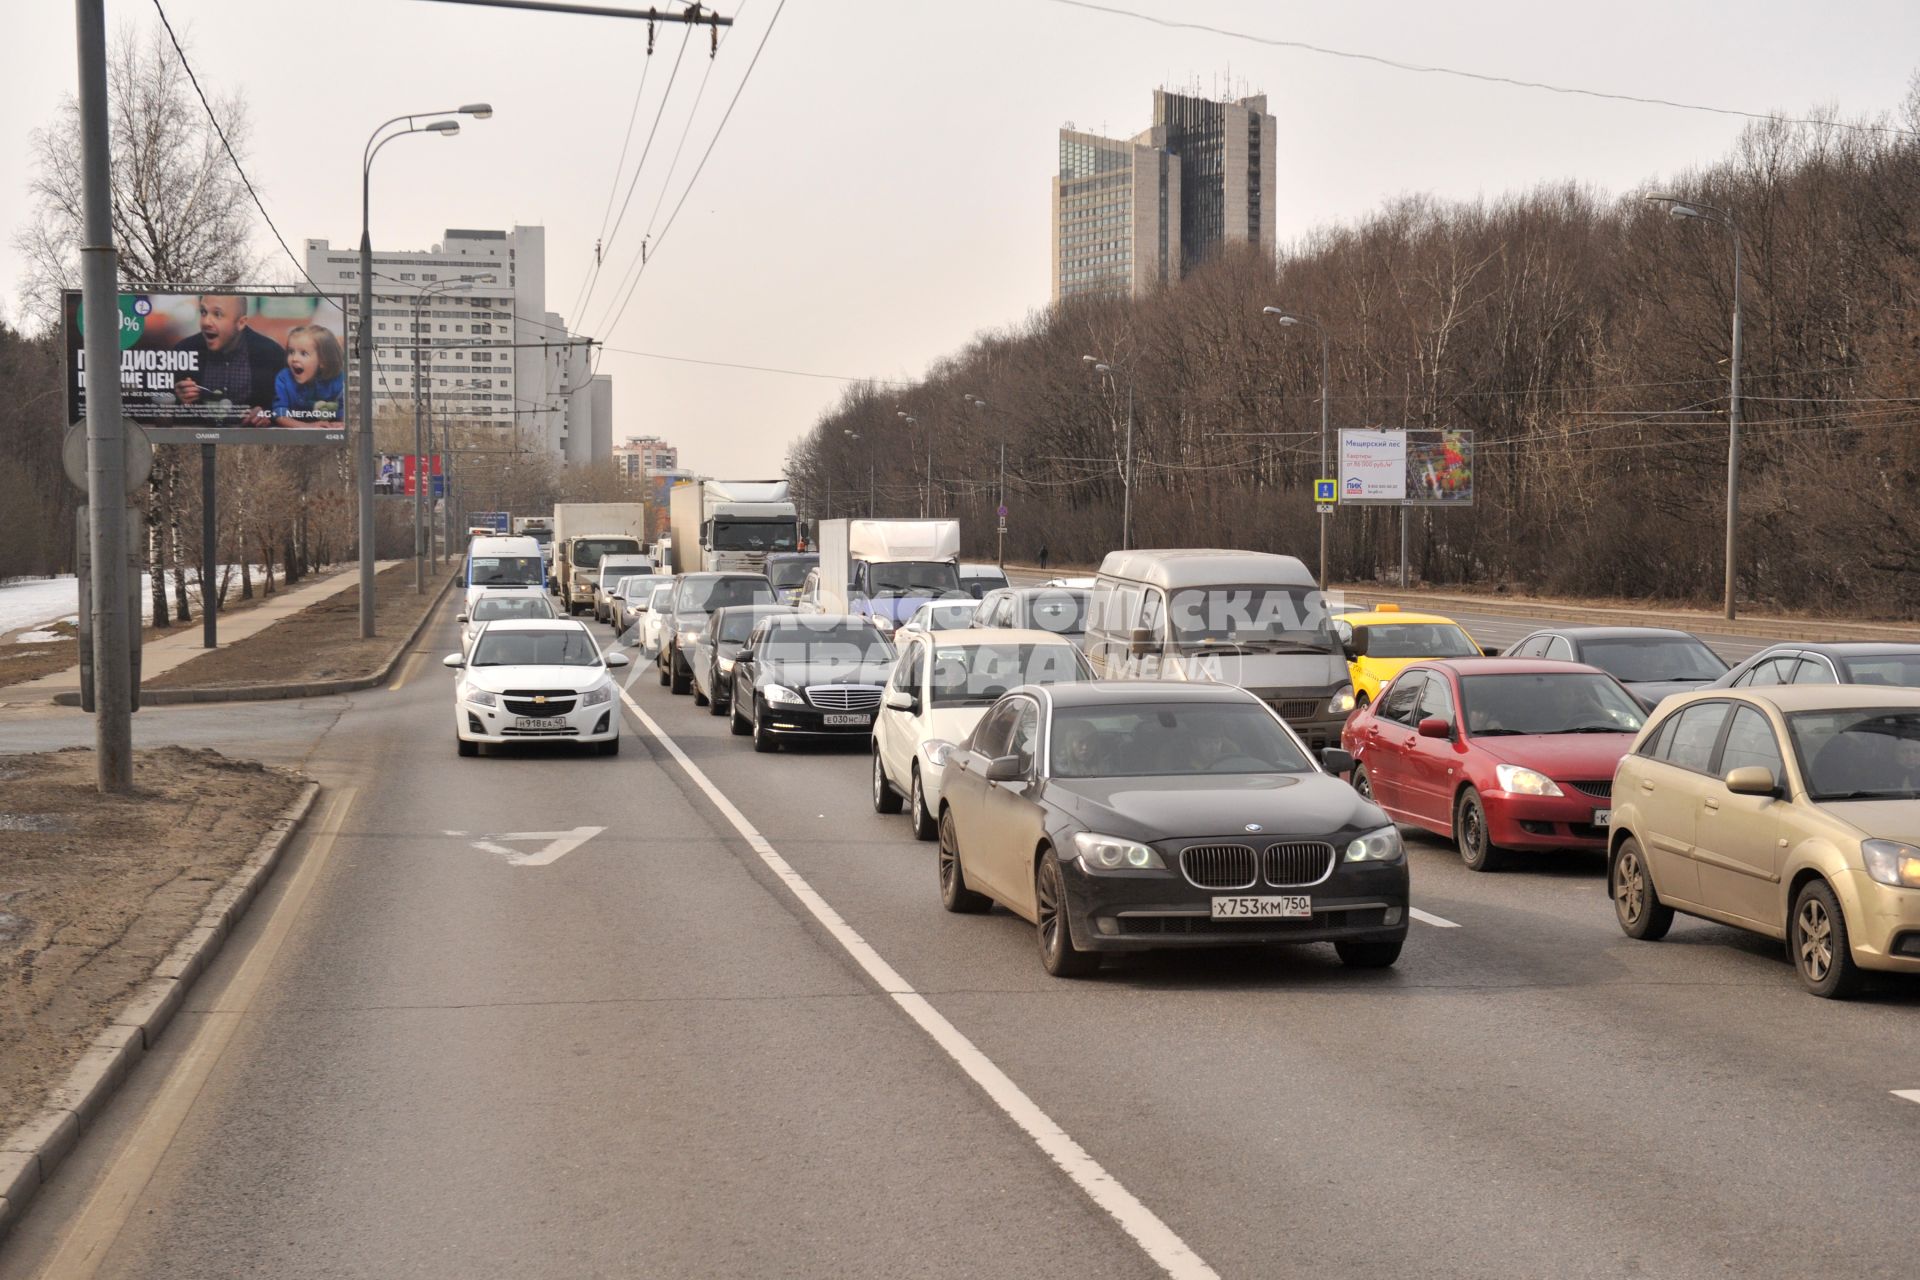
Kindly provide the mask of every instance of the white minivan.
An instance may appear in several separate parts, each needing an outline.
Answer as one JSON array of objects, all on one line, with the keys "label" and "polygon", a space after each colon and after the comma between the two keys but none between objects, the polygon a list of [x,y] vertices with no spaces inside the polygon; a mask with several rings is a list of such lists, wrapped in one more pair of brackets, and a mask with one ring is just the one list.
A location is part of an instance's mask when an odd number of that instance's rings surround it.
[{"label": "white minivan", "polygon": [[535,538],[525,535],[491,535],[474,537],[469,544],[463,574],[465,595],[463,612],[470,612],[475,598],[482,592],[520,591],[545,592],[545,575],[540,545]]}]

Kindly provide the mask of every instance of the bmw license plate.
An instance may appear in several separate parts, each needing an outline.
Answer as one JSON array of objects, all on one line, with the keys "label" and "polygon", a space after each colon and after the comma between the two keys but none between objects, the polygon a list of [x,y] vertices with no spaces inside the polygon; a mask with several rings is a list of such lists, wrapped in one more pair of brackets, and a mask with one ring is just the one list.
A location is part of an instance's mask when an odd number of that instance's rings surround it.
[{"label": "bmw license plate", "polygon": [[844,726],[867,725],[871,723],[871,717],[864,713],[829,713],[822,716],[823,723],[828,726]]},{"label": "bmw license plate", "polygon": [[1609,826],[1611,819],[1611,809],[1598,809],[1594,811],[1593,824],[1597,826]]},{"label": "bmw license plate", "polygon": [[562,729],[566,727],[566,720],[559,718],[515,717],[514,727],[518,729],[535,730],[545,730]]},{"label": "bmw license plate", "polygon": [[1233,896],[1214,896],[1211,901],[1211,918],[1216,919],[1267,918],[1307,918],[1313,914],[1310,895],[1237,895]]}]

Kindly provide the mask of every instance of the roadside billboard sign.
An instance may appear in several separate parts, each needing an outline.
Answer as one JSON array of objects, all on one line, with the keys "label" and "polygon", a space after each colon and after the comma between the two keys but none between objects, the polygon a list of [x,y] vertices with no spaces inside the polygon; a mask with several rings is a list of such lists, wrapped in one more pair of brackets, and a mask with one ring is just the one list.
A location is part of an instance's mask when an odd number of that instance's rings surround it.
[{"label": "roadside billboard sign", "polygon": [[[416,455],[383,453],[375,457],[374,493],[378,496],[415,496]],[[438,498],[444,495],[444,477],[441,466],[441,455],[429,455],[429,470],[432,477],[431,496]]]},{"label": "roadside billboard sign", "polygon": [[1406,432],[1372,429],[1342,429],[1339,433],[1339,459],[1340,483],[1338,499],[1342,504],[1399,503],[1406,501]]},{"label": "roadside billboard sign", "polygon": [[490,527],[496,534],[505,535],[511,532],[511,516],[509,512],[483,512],[474,514],[468,518],[471,527]]},{"label": "roadside billboard sign", "polygon": [[1471,505],[1473,501],[1473,432],[1469,430],[1411,430],[1407,433],[1407,500],[1417,505]]},{"label": "roadside billboard sign", "polygon": [[[345,310],[341,297],[300,293],[191,291],[120,293],[117,318],[121,363],[119,371],[124,417],[145,427],[152,441],[164,443],[343,444],[347,439],[345,395]],[[84,420],[88,374],[83,351],[81,294],[69,290],[63,299],[68,421]]]},{"label": "roadside billboard sign", "polygon": [[1338,500],[1341,504],[1418,505],[1471,505],[1473,500],[1473,433],[1469,430],[1437,429],[1390,430],[1347,429],[1340,431]]}]

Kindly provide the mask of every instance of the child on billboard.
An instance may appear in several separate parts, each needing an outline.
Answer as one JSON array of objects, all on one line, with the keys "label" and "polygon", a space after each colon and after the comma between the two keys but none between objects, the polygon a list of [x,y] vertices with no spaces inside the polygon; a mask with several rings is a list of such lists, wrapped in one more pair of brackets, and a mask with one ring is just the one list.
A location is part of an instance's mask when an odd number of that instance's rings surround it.
[{"label": "child on billboard", "polygon": [[344,388],[344,357],[338,338],[325,326],[310,324],[295,327],[287,335],[286,366],[276,376],[271,414],[274,425],[284,427],[331,425],[339,421]]}]

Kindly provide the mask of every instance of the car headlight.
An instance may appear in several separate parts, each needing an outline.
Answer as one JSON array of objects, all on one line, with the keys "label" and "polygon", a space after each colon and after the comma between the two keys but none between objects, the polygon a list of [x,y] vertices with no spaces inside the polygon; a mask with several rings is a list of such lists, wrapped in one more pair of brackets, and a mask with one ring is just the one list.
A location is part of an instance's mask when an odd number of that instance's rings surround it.
[{"label": "car headlight", "polygon": [[932,766],[941,767],[945,765],[954,748],[954,743],[938,739],[930,739],[920,745],[922,752]]},{"label": "car headlight", "polygon": [[803,704],[804,700],[800,694],[789,688],[776,684],[768,684],[763,691],[766,700],[770,703],[793,704]]},{"label": "car headlight", "polygon": [[613,694],[613,687],[611,683],[606,683],[585,692],[581,697],[580,704],[584,707],[595,706],[611,702]]},{"label": "car headlight", "polygon": [[493,707],[498,705],[498,700],[495,694],[482,690],[470,685],[462,685],[461,694],[464,700],[479,705]]},{"label": "car headlight", "polygon": [[1353,686],[1349,684],[1341,688],[1329,701],[1329,711],[1333,714],[1343,715],[1351,712],[1355,706],[1355,692]]},{"label": "car headlight", "polygon": [[893,619],[885,615],[871,615],[870,620],[876,630],[886,633],[891,633],[897,625]]},{"label": "car headlight", "polygon": [[1557,784],[1543,774],[1529,768],[1508,764],[1498,764],[1496,768],[1496,776],[1501,790],[1515,794],[1537,796],[1559,796],[1563,794]]},{"label": "car headlight", "polygon": [[1139,842],[1108,836],[1085,832],[1074,835],[1074,841],[1082,868],[1091,871],[1113,870],[1122,868],[1141,869],[1164,869],[1164,865],[1158,853],[1150,847]]},{"label": "car headlight", "polygon": [[728,657],[720,657],[716,659],[719,672],[724,675],[729,675],[733,671],[735,664],[735,659]]},{"label": "car headlight", "polygon": [[1862,842],[1861,848],[1867,871],[1875,881],[1891,886],[1920,888],[1920,847],[1887,840],[1871,839]]},{"label": "car headlight", "polygon": [[1390,825],[1356,838],[1347,845],[1344,854],[1344,860],[1348,862],[1395,862],[1404,858],[1404,847],[1397,828]]}]

